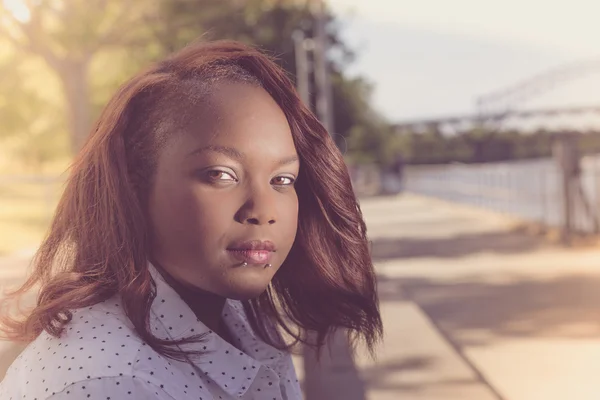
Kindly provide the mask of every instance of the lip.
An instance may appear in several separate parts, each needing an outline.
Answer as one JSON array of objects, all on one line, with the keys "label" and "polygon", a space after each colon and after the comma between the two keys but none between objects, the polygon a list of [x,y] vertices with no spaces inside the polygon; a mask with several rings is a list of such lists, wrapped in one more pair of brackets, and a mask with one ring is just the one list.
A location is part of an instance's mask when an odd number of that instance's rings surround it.
[{"label": "lip", "polygon": [[238,242],[233,244],[227,248],[228,253],[232,255],[235,258],[242,262],[246,262],[250,264],[268,264],[272,258],[273,254],[276,250],[276,247],[273,242],[269,241],[253,240]]},{"label": "lip", "polygon": [[272,252],[276,251],[276,247],[274,243],[270,241],[266,240],[247,240],[249,241],[236,242],[229,246],[227,250],[248,250],[267,251]]}]

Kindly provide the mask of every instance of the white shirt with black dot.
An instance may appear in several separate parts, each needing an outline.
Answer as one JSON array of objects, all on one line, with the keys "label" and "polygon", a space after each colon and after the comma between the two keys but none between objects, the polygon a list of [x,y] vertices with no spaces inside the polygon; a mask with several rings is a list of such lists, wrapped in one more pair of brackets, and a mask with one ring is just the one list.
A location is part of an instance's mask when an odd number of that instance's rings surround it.
[{"label": "white shirt with black dot", "polygon": [[240,302],[227,300],[222,317],[237,344],[233,346],[208,329],[195,315],[183,300],[163,279],[151,264],[150,269],[157,286],[157,295],[151,308],[150,326],[155,336],[171,340],[205,333],[207,338],[200,343],[187,345],[183,348],[206,351],[206,354],[190,362],[179,362],[161,356],[139,338],[123,311],[118,296],[88,308],[74,311],[72,320],[67,326],[61,338],[55,338],[44,332],[26,348],[10,367],[0,385],[0,400],[28,399],[33,400],[139,400],[143,399],[174,400],[297,400],[303,398],[290,355],[263,342],[253,333]]}]

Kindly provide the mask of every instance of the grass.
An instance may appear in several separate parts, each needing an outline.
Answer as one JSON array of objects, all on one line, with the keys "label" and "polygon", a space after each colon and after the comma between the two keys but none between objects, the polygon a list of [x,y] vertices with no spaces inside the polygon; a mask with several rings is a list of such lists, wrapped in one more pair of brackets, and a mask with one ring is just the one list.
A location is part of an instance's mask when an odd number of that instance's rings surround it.
[{"label": "grass", "polygon": [[0,176],[0,257],[23,251],[29,251],[37,248],[46,233],[53,213],[59,198],[62,183],[58,181],[43,181],[42,176],[31,180],[19,179],[5,179]]}]

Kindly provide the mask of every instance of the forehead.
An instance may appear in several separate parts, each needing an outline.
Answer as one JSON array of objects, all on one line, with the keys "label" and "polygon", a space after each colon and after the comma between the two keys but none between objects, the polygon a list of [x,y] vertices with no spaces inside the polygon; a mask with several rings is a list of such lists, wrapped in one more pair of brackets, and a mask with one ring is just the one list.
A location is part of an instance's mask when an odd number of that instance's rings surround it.
[{"label": "forehead", "polygon": [[292,135],[288,121],[284,113],[272,97],[262,87],[244,83],[219,83],[214,86],[204,100],[193,105],[181,134],[175,136],[171,144],[179,151],[193,151],[193,147],[215,144],[238,148],[243,152],[259,151],[264,153],[268,150],[280,157],[282,152],[286,155],[295,153],[295,149]]}]

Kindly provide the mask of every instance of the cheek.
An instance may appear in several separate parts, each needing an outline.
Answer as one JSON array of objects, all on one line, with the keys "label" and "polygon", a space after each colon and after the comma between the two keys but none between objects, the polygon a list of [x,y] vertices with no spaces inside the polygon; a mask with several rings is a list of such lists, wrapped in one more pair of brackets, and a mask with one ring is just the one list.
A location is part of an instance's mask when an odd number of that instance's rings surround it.
[{"label": "cheek", "polygon": [[298,199],[295,194],[293,197],[288,200],[280,213],[280,219],[283,225],[283,229],[286,239],[290,242],[289,246],[291,247],[296,235],[298,223],[298,212],[299,208]]},{"label": "cheek", "polygon": [[200,189],[189,183],[172,181],[162,186],[160,191],[155,192],[151,210],[151,215],[156,230],[161,237],[170,241],[178,241],[182,244],[192,242],[196,245],[212,240],[219,237],[219,232],[230,218],[227,212],[228,208],[227,199],[205,193]]},{"label": "cheek", "polygon": [[193,232],[201,238],[203,243],[209,244],[219,239],[229,229],[232,222],[235,206],[233,196],[224,196],[213,193],[209,193],[205,190],[195,188],[185,193],[180,204],[176,205],[180,209],[179,213],[184,214],[179,218],[182,224],[188,225],[188,231]]}]

